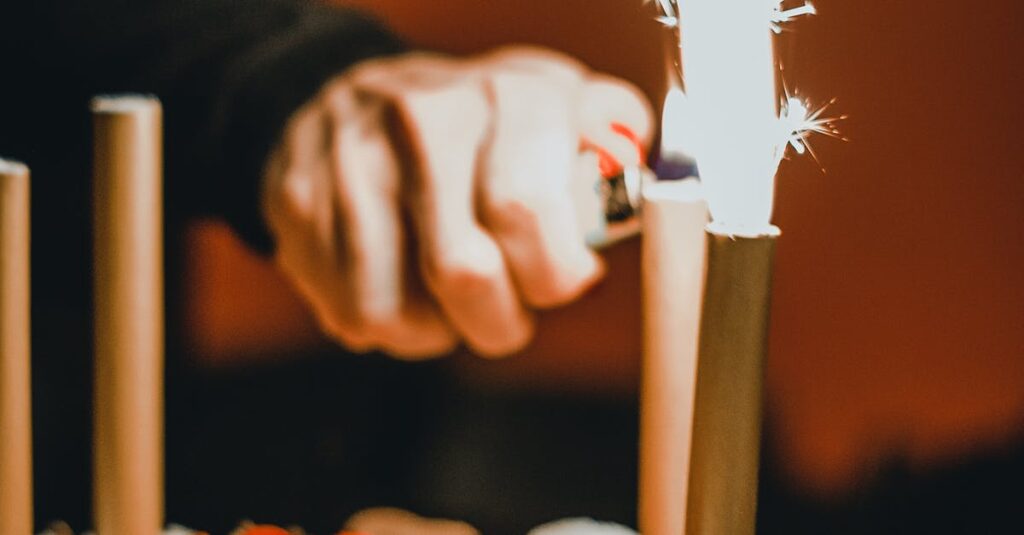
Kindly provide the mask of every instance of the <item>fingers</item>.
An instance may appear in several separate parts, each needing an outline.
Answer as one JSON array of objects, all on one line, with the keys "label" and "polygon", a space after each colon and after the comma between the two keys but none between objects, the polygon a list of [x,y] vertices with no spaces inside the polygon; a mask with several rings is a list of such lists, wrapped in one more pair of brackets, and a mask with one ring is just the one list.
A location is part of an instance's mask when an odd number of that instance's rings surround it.
[{"label": "fingers", "polygon": [[375,535],[479,535],[479,531],[468,524],[452,520],[428,519],[403,510],[390,508],[375,508],[361,511],[352,516],[346,524],[346,530],[363,533],[371,533]]},{"label": "fingers", "polygon": [[264,213],[278,243],[277,261],[310,303],[324,329],[355,350],[378,348],[399,356],[416,357],[447,352],[461,338],[481,356],[504,355],[522,348],[532,337],[533,319],[528,309],[560,305],[577,297],[603,274],[601,261],[584,246],[570,190],[581,135],[607,149],[624,162],[636,161],[636,147],[609,127],[619,122],[649,141],[654,117],[638,90],[612,78],[589,76],[582,65],[561,55],[537,49],[517,48],[462,62],[439,56],[418,55],[365,62],[327,86],[319,99],[298,113],[285,132],[282,148],[271,157],[264,187]]},{"label": "fingers", "polygon": [[[382,349],[397,357],[415,358],[439,355],[451,351],[458,339],[430,298],[414,284],[405,267],[404,240],[399,204],[398,173],[390,143],[375,107],[354,107],[351,92],[338,91],[329,94],[314,108],[318,113],[301,113],[286,131],[284,149],[270,164],[287,169],[277,180],[269,180],[264,197],[268,223],[278,240],[276,260],[310,304],[322,328],[354,351]],[[331,116],[346,113],[345,122]]]},{"label": "fingers", "polygon": [[[653,134],[654,114],[643,92],[635,86],[621,79],[591,71],[577,60],[562,53],[540,47],[516,45],[498,49],[481,57],[480,62],[491,72],[505,72],[512,71],[536,75],[544,79],[547,84],[559,87],[563,91],[574,94],[574,98],[566,105],[576,111],[576,125],[582,134],[593,134],[613,147],[617,156],[631,156],[626,160],[631,161],[635,158],[635,150],[628,141],[610,132],[609,125],[615,123],[625,124],[640,137],[645,146],[650,144]],[[627,147],[627,153],[620,155],[620,147]]]},{"label": "fingers", "polygon": [[574,91],[579,88],[589,70],[577,60],[565,54],[549,49],[527,45],[515,45],[500,48],[482,56],[478,60],[485,71],[517,71],[523,73],[530,73],[542,76],[566,90]]},{"label": "fingers", "polygon": [[405,173],[409,180],[407,202],[418,241],[421,269],[425,282],[454,326],[476,352],[484,356],[504,355],[522,348],[532,336],[532,318],[519,299],[500,248],[478,223],[475,210],[476,192],[477,156],[488,130],[489,105],[476,84],[462,83],[405,93],[395,100],[397,138],[405,142],[406,161],[415,162],[416,168]]},{"label": "fingers", "polygon": [[549,307],[566,303],[579,295],[603,274],[603,267],[597,257],[586,248],[577,221],[570,188],[578,141],[571,104],[575,95],[571,89],[548,77],[525,73],[502,71],[490,75],[489,82],[493,103],[494,131],[484,157],[482,180],[482,211],[484,224],[500,245],[522,298],[533,307]]},{"label": "fingers", "polygon": [[399,171],[389,137],[382,122],[379,106],[364,105],[357,116],[356,110],[347,106],[329,106],[330,113],[345,115],[345,120],[335,120],[332,162],[336,179],[335,201],[341,216],[338,226],[343,230],[348,261],[335,272],[345,283],[344,298],[335,302],[348,302],[349,312],[338,316],[350,318],[355,327],[375,346],[397,356],[414,357],[434,356],[451,351],[457,342],[455,334],[433,302],[417,288],[407,273],[406,246],[400,211]]},{"label": "fingers", "polygon": [[606,125],[617,122],[628,125],[639,135],[645,143],[649,143],[653,133],[654,115],[649,103],[644,94],[639,88],[625,81],[607,75],[597,74],[590,77],[586,83],[579,108],[583,124],[590,125],[600,123]]},{"label": "fingers", "polygon": [[604,75],[594,75],[589,77],[581,90],[577,108],[577,121],[581,135],[609,151],[623,163],[635,163],[638,157],[636,148],[632,142],[620,134],[613,131],[610,125],[617,124],[625,125],[637,135],[645,147],[649,145],[653,136],[654,115],[646,98],[638,88],[621,80]]},{"label": "fingers", "polygon": [[331,172],[324,155],[329,152],[329,138],[322,108],[315,102],[297,113],[285,130],[281,146],[271,158],[264,183],[263,206],[269,229],[276,239],[275,261],[311,307],[321,326],[348,347],[356,351],[368,350],[370,346],[367,338],[351,326],[352,322],[342,316],[347,310],[336,310],[330,297],[341,293],[341,278],[328,275],[338,263],[335,245],[339,240],[333,201],[333,185],[326,178]]}]

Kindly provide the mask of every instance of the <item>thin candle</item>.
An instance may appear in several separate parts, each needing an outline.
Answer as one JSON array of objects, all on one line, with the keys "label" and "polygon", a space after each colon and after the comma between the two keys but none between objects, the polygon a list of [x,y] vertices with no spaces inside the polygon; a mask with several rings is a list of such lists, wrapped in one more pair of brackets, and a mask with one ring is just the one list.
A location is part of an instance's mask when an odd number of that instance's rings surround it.
[{"label": "thin candle", "polygon": [[94,503],[95,531],[101,535],[158,535],[163,522],[163,365],[164,338],[163,289],[162,184],[162,113],[159,101],[149,96],[96,97],[92,104],[94,123],[94,200],[95,386]]},{"label": "thin candle", "polygon": [[28,535],[33,533],[30,361],[29,242],[30,238],[29,195],[29,170],[24,164],[0,159],[0,533],[7,535]]},{"label": "thin candle", "polygon": [[709,218],[698,181],[692,178],[649,184],[644,189],[642,260],[643,316],[643,359],[640,402],[641,407],[638,517],[640,532],[646,535],[679,535],[683,533],[687,504],[687,485],[692,437],[694,400],[701,310],[705,272],[705,227]]}]

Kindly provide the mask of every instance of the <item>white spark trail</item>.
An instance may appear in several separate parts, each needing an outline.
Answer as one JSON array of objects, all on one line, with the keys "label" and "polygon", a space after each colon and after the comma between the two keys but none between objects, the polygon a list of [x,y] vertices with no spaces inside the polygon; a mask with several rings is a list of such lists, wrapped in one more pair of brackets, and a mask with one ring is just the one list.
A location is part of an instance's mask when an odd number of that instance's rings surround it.
[{"label": "white spark trail", "polygon": [[787,23],[798,17],[813,15],[817,14],[817,10],[811,2],[807,2],[801,6],[789,9],[784,9],[780,0],[771,0],[775,6],[772,13],[770,21],[770,26],[773,32],[777,34],[782,32],[782,24]]},{"label": "white spark trail", "polygon": [[[676,28],[679,24],[676,7],[677,0],[656,0],[660,11],[663,14],[655,18],[656,21],[669,28]],[[653,0],[644,0],[645,5]]]},{"label": "white spark trail", "polygon": [[806,101],[797,97],[787,95],[782,105],[782,111],[780,117],[781,138],[785,139],[778,146],[776,156],[776,167],[784,157],[787,146],[791,146],[797,154],[802,155],[808,153],[817,160],[808,140],[809,135],[819,134],[847,141],[835,126],[835,122],[846,119],[846,115],[837,117],[824,117],[825,111],[836,102],[834,98],[822,106],[812,110]]}]

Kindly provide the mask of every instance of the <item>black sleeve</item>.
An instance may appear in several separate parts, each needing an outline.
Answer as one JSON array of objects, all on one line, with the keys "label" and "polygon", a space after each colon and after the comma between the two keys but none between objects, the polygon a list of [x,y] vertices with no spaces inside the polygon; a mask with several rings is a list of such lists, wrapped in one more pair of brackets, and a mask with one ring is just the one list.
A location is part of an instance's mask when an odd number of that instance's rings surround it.
[{"label": "black sleeve", "polygon": [[[0,13],[0,154],[28,160],[29,165],[48,169],[65,144],[81,143],[83,116],[90,96],[103,93],[136,92],[157,94],[165,108],[168,210],[173,215],[211,214],[224,216],[253,247],[267,252],[272,246],[258,209],[258,187],[264,161],[288,116],[317,91],[324,81],[361,59],[399,52],[400,44],[375,20],[353,11],[299,0],[10,0]],[[63,188],[69,178],[49,177],[45,184],[74,192],[75,187]]]}]

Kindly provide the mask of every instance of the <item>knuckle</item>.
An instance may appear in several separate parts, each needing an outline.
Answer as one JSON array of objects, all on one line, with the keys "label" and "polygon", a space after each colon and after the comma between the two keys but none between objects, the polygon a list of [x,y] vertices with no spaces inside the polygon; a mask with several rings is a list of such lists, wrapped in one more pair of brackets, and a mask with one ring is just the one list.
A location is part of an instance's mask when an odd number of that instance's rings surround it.
[{"label": "knuckle", "polygon": [[530,288],[529,292],[526,296],[527,301],[535,307],[543,309],[556,307],[570,302],[581,293],[586,286],[586,280],[575,276],[560,274],[551,274],[536,285]]},{"label": "knuckle", "polygon": [[500,253],[491,245],[468,245],[442,253],[426,260],[423,267],[424,277],[437,293],[459,296],[488,292],[498,285],[505,269]]},{"label": "knuckle", "polygon": [[442,355],[451,352],[458,343],[458,339],[451,330],[429,322],[415,321],[406,310],[390,309],[377,311],[365,310],[360,323],[367,336],[378,347],[394,357],[410,360],[418,360]]},{"label": "knuckle", "polygon": [[287,214],[294,216],[299,215],[303,215],[309,212],[313,203],[314,189],[313,179],[307,174],[294,171],[287,171],[282,180],[278,191],[280,200],[283,208]]},{"label": "knuckle", "polygon": [[470,340],[470,348],[479,356],[490,359],[505,358],[523,351],[533,339],[535,326],[533,318],[523,319],[520,325],[513,329],[509,329],[499,337],[496,336],[488,339],[482,339]]},{"label": "knuckle", "polygon": [[324,89],[320,97],[322,103],[332,117],[346,117],[354,112],[358,103],[358,95],[349,80],[345,79],[339,79],[334,81]]},{"label": "knuckle", "polygon": [[269,228],[287,241],[293,241],[299,239],[295,232],[313,217],[315,199],[313,179],[308,174],[291,171],[286,171],[265,185],[261,200],[262,210]]},{"label": "knuckle", "polygon": [[383,305],[378,302],[367,302],[358,308],[357,324],[367,337],[379,341],[385,341],[395,338],[406,326],[398,310],[394,307]]},{"label": "knuckle", "polygon": [[[569,168],[569,158],[565,157],[565,166],[560,162],[562,155],[531,154],[519,162],[518,169],[498,169],[491,173],[484,187],[483,198],[484,204],[489,210],[518,217],[536,218],[543,214],[549,214],[571,208],[567,185],[563,188],[559,181],[559,174],[551,169],[559,170],[563,167]],[[538,161],[541,165],[545,163],[551,168],[539,168]]]},{"label": "knuckle", "polygon": [[392,355],[398,358],[408,360],[422,360],[439,357],[452,352],[458,344],[458,339],[453,336],[444,338],[430,339],[415,339],[406,343],[400,342],[387,342],[382,344],[383,349]]},{"label": "knuckle", "polygon": [[[482,86],[467,80],[452,80],[448,83],[430,86],[422,86],[405,90],[393,96],[392,101],[393,105],[403,118],[410,120],[431,120],[439,125],[449,125],[460,127],[482,121],[487,114],[489,107]],[[460,110],[454,116],[451,110]]]},{"label": "knuckle", "polygon": [[551,263],[550,271],[531,295],[527,296],[527,300],[536,308],[551,308],[564,305],[578,298],[605,276],[605,267],[602,261],[595,255],[581,247],[576,254],[567,255],[558,263]]},{"label": "knuckle", "polygon": [[538,72],[553,74],[569,78],[580,78],[587,69],[580,61],[567,54],[547,48],[530,45],[508,45],[497,49],[486,56],[484,60],[500,66],[516,68],[524,68]]},{"label": "knuckle", "polygon": [[511,226],[536,230],[539,226],[538,206],[544,202],[543,195],[528,192],[518,191],[512,188],[497,188],[489,200],[487,213],[488,218],[504,227]]}]

